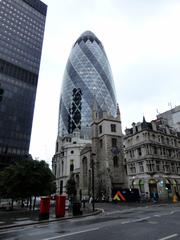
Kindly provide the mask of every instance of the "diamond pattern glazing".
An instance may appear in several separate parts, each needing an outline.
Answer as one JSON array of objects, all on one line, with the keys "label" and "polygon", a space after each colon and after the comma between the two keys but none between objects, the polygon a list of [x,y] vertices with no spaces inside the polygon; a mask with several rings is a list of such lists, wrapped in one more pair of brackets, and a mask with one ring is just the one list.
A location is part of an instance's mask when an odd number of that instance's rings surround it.
[{"label": "diamond pattern glazing", "polygon": [[[96,100],[97,110],[100,117],[103,111],[106,111],[115,117],[116,115],[116,100],[114,84],[110,66],[106,54],[102,45],[98,38],[91,32],[87,31],[82,34],[77,40],[74,45],[71,51],[66,67],[64,74],[60,101],[59,118],[58,131],[58,135],[61,136],[73,132],[75,127],[81,129],[81,136],[89,138],[90,136],[90,127],[92,120],[92,110],[93,104]],[[81,92],[81,98],[77,104],[73,94],[79,88]],[[74,129],[71,128],[71,124],[73,121]],[[72,106],[76,106],[75,111]],[[74,119],[77,114],[78,118]],[[77,113],[72,113],[74,111]]]}]

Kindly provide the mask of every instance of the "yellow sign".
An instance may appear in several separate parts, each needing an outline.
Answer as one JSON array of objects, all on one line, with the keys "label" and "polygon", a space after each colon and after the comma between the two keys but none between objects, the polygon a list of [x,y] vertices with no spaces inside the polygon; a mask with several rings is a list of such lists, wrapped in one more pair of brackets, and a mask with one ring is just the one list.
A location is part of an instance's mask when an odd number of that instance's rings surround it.
[{"label": "yellow sign", "polygon": [[114,200],[121,201],[120,197],[116,194],[113,199]]}]

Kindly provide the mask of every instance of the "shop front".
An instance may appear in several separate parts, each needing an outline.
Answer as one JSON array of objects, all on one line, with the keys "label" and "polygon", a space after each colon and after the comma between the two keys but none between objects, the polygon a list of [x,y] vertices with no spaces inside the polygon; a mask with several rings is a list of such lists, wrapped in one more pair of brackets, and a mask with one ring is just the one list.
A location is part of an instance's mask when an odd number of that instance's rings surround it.
[{"label": "shop front", "polygon": [[173,200],[175,196],[177,200],[180,200],[180,179],[172,178],[165,176],[152,176],[154,177],[147,176],[146,177],[139,179],[141,178],[134,178],[130,179],[129,184],[130,188],[135,188],[139,190],[140,195],[146,194],[147,195],[149,199],[163,202],[164,201],[169,201],[169,202],[173,201]]}]

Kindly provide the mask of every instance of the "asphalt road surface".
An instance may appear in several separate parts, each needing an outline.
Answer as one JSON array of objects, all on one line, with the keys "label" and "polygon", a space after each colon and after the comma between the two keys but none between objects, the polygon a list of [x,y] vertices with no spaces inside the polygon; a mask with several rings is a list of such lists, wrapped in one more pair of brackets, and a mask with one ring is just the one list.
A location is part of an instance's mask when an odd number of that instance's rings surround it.
[{"label": "asphalt road surface", "polygon": [[7,240],[31,240],[29,239],[38,240],[54,240],[58,239],[73,240],[135,240],[165,240],[169,239],[176,240],[180,240],[180,206],[176,205],[170,205],[157,205],[141,207],[128,207],[124,209],[114,208],[110,205],[106,205],[102,214],[94,216],[66,220],[23,227],[18,227],[0,231],[0,239]]}]

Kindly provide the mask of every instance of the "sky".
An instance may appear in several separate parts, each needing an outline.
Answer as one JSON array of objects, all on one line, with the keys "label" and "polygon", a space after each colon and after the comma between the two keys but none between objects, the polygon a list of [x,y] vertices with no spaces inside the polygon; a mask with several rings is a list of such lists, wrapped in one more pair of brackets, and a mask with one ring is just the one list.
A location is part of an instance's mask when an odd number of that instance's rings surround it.
[{"label": "sky", "polygon": [[43,0],[48,6],[44,39],[36,100],[30,148],[30,153],[34,158],[46,161],[51,166],[51,161],[55,151],[55,146],[57,134],[59,107],[59,102],[64,71],[72,46],[79,36],[85,31],[90,30],[99,38],[103,45],[110,63],[113,75],[116,90],[117,100],[120,108],[123,133],[126,128],[130,128],[133,122],[140,122],[145,117],[148,122],[156,118],[157,113],[161,113],[174,107],[180,105],[180,6],[180,0]]}]

